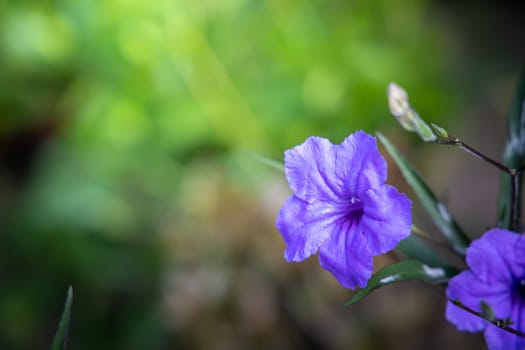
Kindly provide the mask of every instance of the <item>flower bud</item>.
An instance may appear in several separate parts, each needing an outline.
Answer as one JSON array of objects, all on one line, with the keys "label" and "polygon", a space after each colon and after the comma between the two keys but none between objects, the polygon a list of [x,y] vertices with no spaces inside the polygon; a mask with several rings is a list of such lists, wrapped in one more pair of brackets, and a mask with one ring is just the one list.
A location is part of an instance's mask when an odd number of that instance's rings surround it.
[{"label": "flower bud", "polygon": [[447,139],[449,136],[446,130],[446,129],[443,128],[433,123],[431,123],[431,127],[434,132],[434,134],[436,134],[438,138],[443,139]]},{"label": "flower bud", "polygon": [[398,85],[394,83],[390,83],[388,87],[388,94],[389,106],[391,114],[395,116],[402,126],[409,131],[415,131],[425,142],[434,141],[438,138],[431,127],[423,121],[416,111],[410,106],[406,91]]}]

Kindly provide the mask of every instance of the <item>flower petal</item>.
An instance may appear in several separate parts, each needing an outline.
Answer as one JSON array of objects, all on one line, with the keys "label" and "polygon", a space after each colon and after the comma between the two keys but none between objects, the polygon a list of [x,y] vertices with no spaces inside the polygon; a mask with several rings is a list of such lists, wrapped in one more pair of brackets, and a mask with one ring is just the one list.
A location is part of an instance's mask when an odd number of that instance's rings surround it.
[{"label": "flower petal", "polygon": [[519,242],[520,235],[507,230],[497,228],[486,232],[482,237],[472,242],[470,246],[467,250],[467,263],[477,278],[488,283],[501,282],[512,283],[513,278],[525,276],[525,266],[518,262],[516,248]]},{"label": "flower petal", "polygon": [[[512,350],[525,349],[525,338],[514,335],[495,326],[491,325],[485,331],[485,339],[490,349],[508,349]],[[496,312],[496,316],[503,319],[509,317],[513,323],[509,326],[524,333],[525,331],[525,307],[523,297],[519,291],[514,290],[514,293],[518,293],[518,295],[509,296],[505,303],[511,304],[510,314],[506,313],[501,316]]]},{"label": "flower petal", "polygon": [[373,255],[377,255],[382,254],[395,248],[398,243],[409,236],[411,232],[411,202],[406,195],[400,193],[393,187],[389,185],[385,185],[380,188],[368,190],[363,198],[363,214],[360,224],[367,240],[369,252]]},{"label": "flower petal", "polygon": [[288,182],[295,195],[301,199],[307,201],[319,200],[324,201],[336,201],[342,196],[343,184],[341,179],[335,176],[335,154],[336,150],[339,146],[331,144],[327,139],[316,137],[309,137],[304,143],[289,150],[285,151],[285,171]]},{"label": "flower petal", "polygon": [[[487,345],[490,350],[520,350],[525,349],[525,339],[516,335],[512,334],[497,327],[493,325],[489,325],[484,333]],[[517,328],[513,323],[510,327]],[[521,331],[523,332],[523,328]]]},{"label": "flower petal", "polygon": [[349,136],[342,142],[340,147],[336,151],[336,175],[344,181],[345,193],[356,194],[358,197],[365,193],[368,189],[382,186],[387,178],[387,167],[385,159],[380,153],[377,147],[376,139],[362,131],[357,131]]},{"label": "flower petal", "polygon": [[[472,309],[479,312],[481,311],[481,302],[483,301],[489,304],[498,318],[506,318],[510,313],[511,291],[508,285],[504,283],[500,283],[489,285],[478,279],[469,269],[461,273],[450,280],[446,291],[448,299],[458,300],[463,304]],[[448,321],[456,325],[459,330],[469,331],[473,332],[483,330],[490,323],[481,318],[472,314],[449,302],[446,311],[446,317]]]},{"label": "flower petal", "polygon": [[[513,250],[514,250],[513,254],[514,254],[516,261],[516,263],[519,269],[523,269],[525,271],[525,234],[520,234],[515,245]],[[521,276],[525,276],[525,273],[524,274]],[[525,319],[524,317],[524,321],[525,323]]]},{"label": "flower petal", "polygon": [[363,233],[357,230],[356,222],[348,221],[341,225],[339,230],[332,235],[319,249],[320,254],[319,258],[321,266],[332,273],[337,279],[342,286],[353,289],[357,287],[365,287],[373,271],[373,265],[372,256],[369,252],[366,246],[366,240],[363,236]]},{"label": "flower petal", "polygon": [[[394,248],[397,243],[410,234],[411,208],[410,201],[390,186],[384,184],[386,177],[386,162],[379,152],[375,138],[359,130],[345,139],[341,145],[334,145],[324,138],[310,137],[304,143],[285,152],[285,173],[294,195],[288,199],[281,209],[276,221],[276,225],[286,243],[285,258],[290,261],[300,261],[320,250],[320,264],[332,273],[342,285],[348,288],[364,287],[373,271],[372,257]],[[365,218],[365,208],[368,204],[369,209]]]},{"label": "flower petal", "polygon": [[320,206],[316,203],[310,204],[306,202],[292,194],[283,205],[276,220],[276,227],[280,232],[287,246],[285,252],[285,258],[289,261],[301,261],[315,253],[323,242],[329,237],[334,226],[333,222],[336,218],[328,212],[330,208],[327,206]]}]

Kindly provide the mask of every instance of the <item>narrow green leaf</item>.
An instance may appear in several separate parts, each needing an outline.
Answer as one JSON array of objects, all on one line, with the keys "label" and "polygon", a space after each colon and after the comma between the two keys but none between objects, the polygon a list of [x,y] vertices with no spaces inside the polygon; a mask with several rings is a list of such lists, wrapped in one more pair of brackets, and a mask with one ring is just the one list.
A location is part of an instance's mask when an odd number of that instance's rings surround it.
[{"label": "narrow green leaf", "polygon": [[450,264],[445,258],[438,254],[434,246],[422,238],[413,233],[409,237],[403,240],[397,245],[396,250],[400,252],[404,255],[409,259],[415,259],[420,261],[430,266],[447,266]]},{"label": "narrow green leaf", "polygon": [[[516,90],[509,112],[507,123],[507,139],[503,156],[503,162],[508,168],[518,169],[525,166],[525,68]],[[522,173],[518,174],[516,194],[517,198],[515,202],[517,206],[516,211],[517,217],[512,218],[511,207],[512,209],[512,178],[507,174],[503,174],[501,178],[501,182],[498,207],[498,226],[516,231],[519,230],[520,222],[522,187]]]},{"label": "narrow green leaf", "polygon": [[482,317],[489,321],[493,322],[497,319],[493,310],[491,306],[486,301],[482,300],[480,303],[480,305]]},{"label": "narrow green leaf", "polygon": [[54,338],[51,350],[65,350],[66,348],[69,329],[70,320],[71,316],[71,310],[73,298],[73,290],[71,286],[69,286],[66,300],[64,308],[60,321],[59,326]]},{"label": "narrow green leaf", "polygon": [[380,270],[372,276],[365,288],[361,289],[358,293],[354,294],[350,300],[345,304],[348,305],[353,304],[369,294],[376,289],[389,284],[405,281],[414,280],[420,280],[430,282],[445,282],[449,279],[457,274],[459,270],[452,268],[430,267],[417,260],[406,260],[390,265]]},{"label": "narrow green leaf", "polygon": [[469,244],[470,240],[451,216],[444,204],[438,201],[436,197],[426,184],[420,177],[413,168],[401,155],[385,136],[378,132],[378,138],[392,158],[396,163],[405,179],[412,189],[432,219],[452,245],[455,251],[461,255],[465,255],[466,248]]},{"label": "narrow green leaf", "polygon": [[248,152],[250,155],[262,163],[279,171],[284,172],[284,167],[283,163],[276,160],[272,158],[253,152]]}]

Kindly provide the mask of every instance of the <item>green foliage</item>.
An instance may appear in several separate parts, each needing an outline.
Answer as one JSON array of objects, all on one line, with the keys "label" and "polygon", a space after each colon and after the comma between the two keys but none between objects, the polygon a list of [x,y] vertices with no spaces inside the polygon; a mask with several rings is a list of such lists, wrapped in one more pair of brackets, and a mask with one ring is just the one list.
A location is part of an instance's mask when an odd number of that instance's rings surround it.
[{"label": "green foliage", "polygon": [[417,280],[440,283],[446,282],[449,279],[457,274],[460,271],[454,268],[442,267],[430,267],[417,260],[405,260],[390,265],[380,270],[372,276],[367,285],[367,286],[352,296],[347,305],[355,303],[376,289],[391,284],[406,281]]},{"label": "green foliage", "polygon": [[437,245],[433,244],[421,237],[414,233],[412,233],[409,237],[399,243],[396,248],[396,251],[401,252],[405,256],[410,259],[415,259],[427,265],[432,266],[447,266],[449,263],[439,252]]},{"label": "green foliage", "polygon": [[285,171],[283,163],[275,160],[268,157],[263,156],[259,154],[253,153],[251,153],[251,156],[258,160],[262,163],[282,173]]},{"label": "green foliage", "polygon": [[[525,167],[525,70],[524,70],[516,88],[516,90],[509,112],[507,124],[507,139],[504,150],[503,159],[505,165],[513,169],[519,169]],[[499,216],[498,226],[517,231],[521,231],[521,208],[522,186],[523,173],[521,171],[517,176],[515,194],[513,197],[513,179],[507,174],[502,175],[498,210]],[[516,217],[512,219],[512,214],[513,198],[515,198],[515,204],[517,207],[515,211]]]},{"label": "green foliage", "polygon": [[73,290],[71,286],[69,286],[63,313],[62,314],[57,332],[53,340],[53,343],[50,350],[65,350],[67,345],[68,336],[71,317],[71,310],[73,299]]},{"label": "green foliage", "polygon": [[491,304],[489,304],[483,300],[482,300],[480,304],[481,313],[482,317],[492,322],[496,321],[497,319],[496,315],[495,315],[494,311],[490,305]]}]

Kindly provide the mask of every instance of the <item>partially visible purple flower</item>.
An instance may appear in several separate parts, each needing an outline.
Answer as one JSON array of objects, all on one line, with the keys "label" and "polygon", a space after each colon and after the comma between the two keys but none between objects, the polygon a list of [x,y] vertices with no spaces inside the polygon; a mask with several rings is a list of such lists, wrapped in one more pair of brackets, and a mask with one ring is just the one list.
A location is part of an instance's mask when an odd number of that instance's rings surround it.
[{"label": "partially visible purple flower", "polygon": [[[447,290],[447,297],[452,300],[458,300],[463,304],[474,310],[481,312],[481,301],[488,303],[494,312],[494,316],[499,319],[504,319],[508,318],[513,322],[510,327],[525,333],[525,236],[520,235],[504,229],[491,229],[480,238],[472,242],[466,253],[466,259],[469,269],[462,272],[450,280]],[[446,317],[448,321],[456,325],[459,330],[473,332],[483,331],[488,347],[492,350],[510,350],[525,349],[525,339],[496,327],[489,322],[462,309],[448,301],[446,312]]]},{"label": "partially visible purple flower", "polygon": [[284,203],[276,220],[276,225],[286,243],[285,258],[289,261],[302,261],[318,251],[321,266],[331,272],[345,288],[365,287],[373,271],[373,257],[391,250],[403,239],[409,236],[411,227],[411,202],[405,195],[400,193],[393,187],[384,183],[387,176],[387,168],[385,160],[378,151],[375,138],[362,131],[358,131],[348,137],[339,145],[334,145],[324,138],[310,136],[304,143],[285,152],[285,170],[287,179],[294,194]]}]

